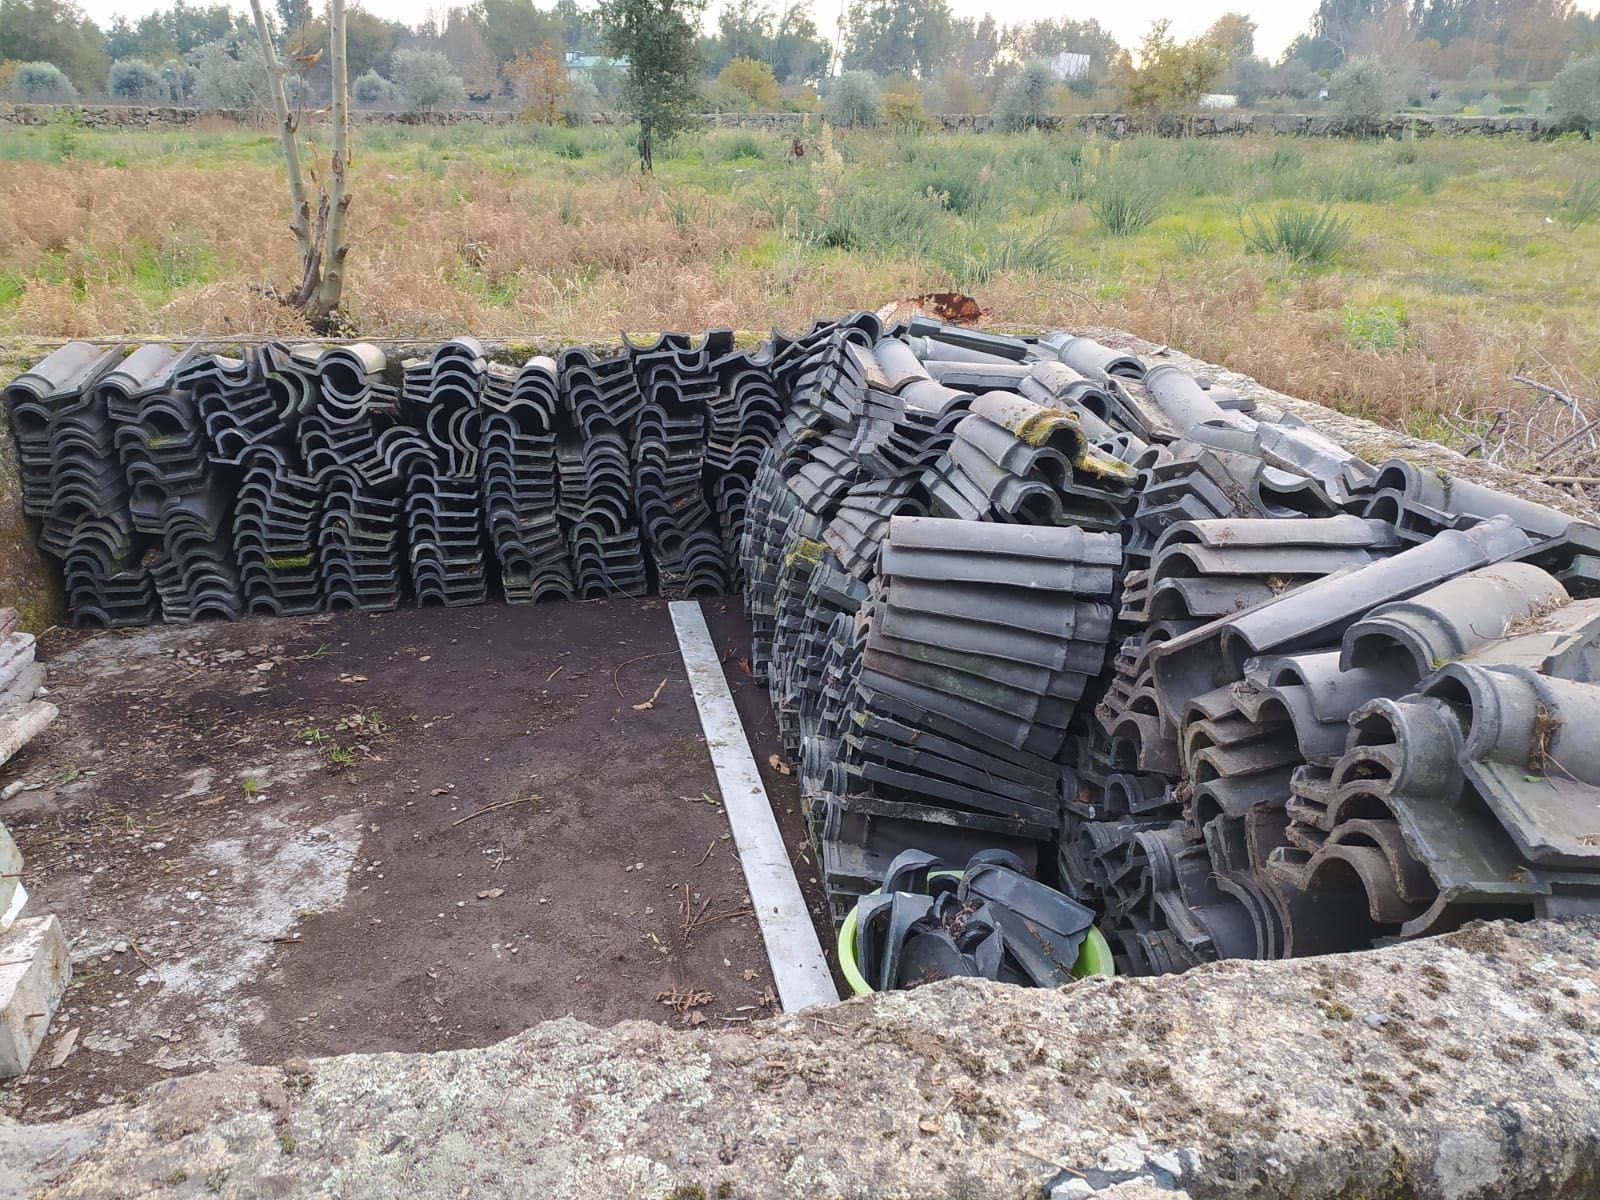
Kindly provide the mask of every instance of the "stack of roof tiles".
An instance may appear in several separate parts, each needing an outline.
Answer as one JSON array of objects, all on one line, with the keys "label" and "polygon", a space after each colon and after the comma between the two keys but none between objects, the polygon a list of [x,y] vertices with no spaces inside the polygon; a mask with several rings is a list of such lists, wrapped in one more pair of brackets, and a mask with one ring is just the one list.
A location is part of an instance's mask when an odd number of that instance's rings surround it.
[{"label": "stack of roof tiles", "polygon": [[674,334],[606,358],[581,347],[514,366],[492,364],[473,338],[453,339],[398,365],[371,343],[334,346],[263,344],[232,357],[152,344],[132,349],[70,343],[6,386],[4,398],[19,450],[25,512],[40,520],[40,547],[62,565],[72,617],[78,625],[107,627],[349,608],[383,612],[405,603],[474,604],[494,594],[514,603],[665,591],[689,595],[724,593],[736,584],[745,511],[762,452],[776,434],[785,410],[767,348],[741,349],[726,330],[695,339]]},{"label": "stack of roof tiles", "polygon": [[1119,527],[1133,504],[1138,474],[1120,458],[1114,432],[1078,402],[1088,383],[1037,344],[923,323],[887,332],[872,317],[860,316],[786,340],[774,349],[775,372],[790,391],[790,410],[752,489],[743,550],[747,601],[755,637],[751,665],[766,680],[784,741],[799,760],[807,813],[835,914],[841,919],[907,846],[961,862],[982,848],[1010,850],[1032,871],[1048,865],[1061,814],[1057,793],[1061,758],[1081,702],[1096,695],[1112,629],[1112,603],[1122,560]]}]

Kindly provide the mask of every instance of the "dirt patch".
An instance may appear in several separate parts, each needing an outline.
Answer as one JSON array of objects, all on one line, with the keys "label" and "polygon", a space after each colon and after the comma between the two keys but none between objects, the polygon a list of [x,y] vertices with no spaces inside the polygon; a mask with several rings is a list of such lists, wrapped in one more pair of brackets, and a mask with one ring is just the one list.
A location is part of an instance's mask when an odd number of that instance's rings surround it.
[{"label": "dirt patch", "polygon": [[[81,1040],[59,1069],[39,1069],[0,1092],[8,1113],[35,1120],[104,1103],[170,1075],[228,1063],[379,1050],[427,1051],[487,1045],[539,1021],[572,1013],[598,1025],[634,1018],[723,1028],[773,1011],[771,980],[664,602],[648,601],[323,616],[91,636],[54,632],[41,644],[61,719],[7,769],[33,786],[0,807],[22,848],[36,905],[59,914],[72,939],[75,979],[39,1062],[49,1063],[56,1040],[78,1027]],[[736,602],[706,606],[716,634],[786,830],[803,847],[794,781],[769,768],[759,720],[762,696],[737,665],[749,638]],[[796,859],[810,902],[822,903],[805,850]]]}]

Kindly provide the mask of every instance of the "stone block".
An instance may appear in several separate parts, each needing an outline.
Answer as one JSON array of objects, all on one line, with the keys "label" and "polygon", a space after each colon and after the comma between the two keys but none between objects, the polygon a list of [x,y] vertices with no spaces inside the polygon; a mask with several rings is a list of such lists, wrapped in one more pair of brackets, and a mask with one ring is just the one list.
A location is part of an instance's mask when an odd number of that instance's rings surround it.
[{"label": "stone block", "polygon": [[71,979],[67,945],[59,922],[53,914],[17,921],[8,932],[0,935],[0,1079],[24,1074],[43,1040],[50,1021]]},{"label": "stone block", "polygon": [[10,928],[19,916],[26,901],[26,892],[21,882],[22,857],[19,849],[4,824],[0,822],[0,934]]}]

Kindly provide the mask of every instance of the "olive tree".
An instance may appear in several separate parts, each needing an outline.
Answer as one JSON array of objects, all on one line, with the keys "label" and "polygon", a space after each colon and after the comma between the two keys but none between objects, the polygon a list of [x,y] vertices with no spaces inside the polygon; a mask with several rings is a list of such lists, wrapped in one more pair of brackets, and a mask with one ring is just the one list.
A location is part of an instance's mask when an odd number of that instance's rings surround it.
[{"label": "olive tree", "polygon": [[1337,113],[1352,131],[1367,133],[1374,131],[1394,110],[1395,102],[1394,90],[1387,67],[1378,59],[1371,57],[1360,57],[1348,61],[1332,74],[1329,87],[1330,98]]},{"label": "olive tree", "polygon": [[1581,131],[1587,136],[1600,126],[1600,54],[1592,54],[1585,57],[1574,59],[1556,75],[1551,88],[1551,105],[1554,122],[1560,128]]},{"label": "olive tree", "polygon": [[991,126],[1001,132],[1018,132],[1040,127],[1052,113],[1051,91],[1057,80],[1048,65],[1034,62],[1024,67],[1006,81],[998,93],[991,112]]},{"label": "olive tree", "polygon": [[851,70],[843,73],[835,83],[829,95],[827,108],[829,120],[837,127],[854,128],[870,128],[882,123],[884,102],[883,91],[876,77],[867,70]]},{"label": "olive tree", "polygon": [[402,104],[410,112],[425,112],[460,108],[466,101],[466,90],[464,82],[454,69],[449,59],[442,52],[416,49],[406,49],[395,52],[390,70]]},{"label": "olive tree", "polygon": [[158,102],[167,98],[169,93],[168,85],[157,69],[147,61],[139,59],[125,59],[113,62],[108,73],[107,87],[109,95],[117,99],[139,102]]},{"label": "olive tree", "polygon": [[77,99],[77,90],[64,73],[54,64],[47,62],[25,62],[16,67],[9,90],[14,98],[31,103],[71,103]]},{"label": "olive tree", "polygon": [[389,105],[398,101],[398,91],[392,82],[375,71],[368,71],[357,78],[352,85],[352,97],[358,103],[371,106]]}]

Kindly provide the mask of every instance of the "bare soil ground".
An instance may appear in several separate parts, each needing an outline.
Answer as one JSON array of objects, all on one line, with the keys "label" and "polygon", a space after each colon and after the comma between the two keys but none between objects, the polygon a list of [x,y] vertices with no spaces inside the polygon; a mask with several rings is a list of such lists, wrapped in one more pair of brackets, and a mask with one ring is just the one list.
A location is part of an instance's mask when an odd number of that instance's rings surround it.
[{"label": "bare soil ground", "polygon": [[[771,978],[664,602],[646,601],[328,615],[85,636],[55,631],[41,643],[60,720],[5,771],[30,786],[0,806],[23,851],[33,910],[57,912],[71,939],[75,980],[31,1074],[0,1089],[5,1112],[33,1121],[102,1104],[163,1078],[226,1063],[383,1050],[427,1051],[485,1045],[547,1018],[571,1014],[600,1025],[633,1018],[722,1027],[773,1012]],[[749,636],[735,600],[705,607],[815,913],[823,911],[802,832],[794,781],[768,760],[779,748],[763,695],[741,666]]]}]

